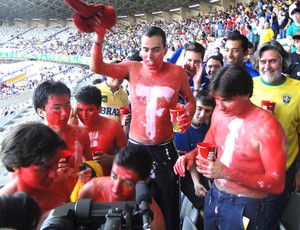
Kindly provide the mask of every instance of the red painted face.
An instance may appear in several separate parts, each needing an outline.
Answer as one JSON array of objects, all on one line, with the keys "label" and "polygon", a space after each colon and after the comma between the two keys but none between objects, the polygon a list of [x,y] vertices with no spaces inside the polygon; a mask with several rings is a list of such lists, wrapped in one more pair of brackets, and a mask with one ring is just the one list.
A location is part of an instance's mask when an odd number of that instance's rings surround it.
[{"label": "red painted face", "polygon": [[45,111],[43,111],[45,119],[46,119],[47,123],[51,125],[52,126],[56,126],[61,127],[67,125],[71,110],[70,99],[68,95],[50,95],[47,102],[45,106]]},{"label": "red painted face", "polygon": [[111,182],[110,189],[111,192],[110,196],[110,200],[111,202],[122,201],[128,201],[135,200],[135,189],[136,183],[140,180],[137,174],[131,170],[123,167],[116,164],[113,164],[111,174],[112,184]]},{"label": "red painted face", "polygon": [[80,120],[83,124],[87,126],[94,125],[97,120],[97,119],[99,116],[99,110],[96,106],[91,104],[92,105],[87,104],[77,103],[77,113]]},{"label": "red painted face", "polygon": [[23,186],[29,187],[35,189],[41,189],[46,188],[52,185],[53,181],[57,176],[58,163],[60,158],[60,153],[58,150],[55,154],[54,152],[54,157],[45,165],[44,166],[32,165],[28,167],[21,167],[17,172],[18,177],[22,182]]},{"label": "red painted face", "polygon": [[214,97],[216,102],[216,108],[224,113],[224,115],[229,117],[232,116],[237,116],[244,112],[244,107],[242,106],[249,103],[244,103],[249,100],[248,97],[244,96],[236,96],[229,99],[223,97],[219,95],[215,95]]},{"label": "red painted face", "polygon": [[151,36],[153,37],[142,36],[142,45],[141,56],[145,64],[149,69],[151,71],[159,71],[161,68],[163,64],[163,60],[165,53],[165,49],[162,42],[162,38],[159,36]]}]

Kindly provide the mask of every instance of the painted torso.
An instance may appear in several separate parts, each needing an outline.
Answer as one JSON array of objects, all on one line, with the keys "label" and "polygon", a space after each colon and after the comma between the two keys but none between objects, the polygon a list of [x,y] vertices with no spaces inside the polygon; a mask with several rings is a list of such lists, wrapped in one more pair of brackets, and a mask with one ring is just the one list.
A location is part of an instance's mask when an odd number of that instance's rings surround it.
[{"label": "painted torso", "polygon": [[89,140],[88,135],[85,130],[79,127],[71,125],[69,125],[63,130],[65,131],[59,131],[58,134],[59,134],[61,138],[65,140],[67,144],[67,149],[72,152],[72,154],[69,159],[68,179],[71,188],[74,186],[77,180],[77,176],[76,174],[79,170],[80,165],[81,166],[82,162],[88,160],[92,160],[92,156],[90,152],[89,145]]},{"label": "painted torso", "polygon": [[[255,174],[263,174],[273,170],[282,168],[281,162],[276,162],[274,159],[274,155],[277,151],[284,152],[285,150],[285,142],[282,140],[283,132],[282,128],[272,114],[256,107],[251,107],[251,108],[245,117],[233,117],[225,116],[220,110],[216,109],[214,111],[210,128],[205,138],[204,142],[212,143],[216,145],[218,149],[217,157],[225,166],[238,172],[243,172],[253,174],[253,177],[243,183],[247,184],[252,183],[251,187],[260,186],[268,186],[266,181],[253,181]],[[266,192],[247,187],[233,181],[222,179],[215,179],[215,182],[218,188],[229,193],[244,195],[250,197],[262,198],[266,196]],[[275,165],[269,165],[271,161]],[[273,171],[272,174],[276,174],[278,173]]]},{"label": "painted torso", "polygon": [[[90,146],[97,147],[97,151],[103,152],[104,154],[113,155],[119,150],[127,145],[127,141],[126,136],[124,131],[117,121],[105,117],[101,117],[96,125],[91,128],[86,127],[88,126],[83,126],[85,130],[87,130],[89,135],[90,141]],[[104,176],[109,176],[111,170],[112,164],[101,164]]]},{"label": "painted torso", "polygon": [[165,142],[171,140],[173,137],[173,133],[169,110],[172,107],[176,106],[179,93],[183,83],[185,80],[188,87],[188,81],[183,72],[182,68],[171,68],[169,63],[165,63],[163,69],[158,73],[150,73],[145,71],[142,65],[137,68],[130,70],[130,93],[132,112],[132,116],[129,137],[143,144],[156,144]]}]

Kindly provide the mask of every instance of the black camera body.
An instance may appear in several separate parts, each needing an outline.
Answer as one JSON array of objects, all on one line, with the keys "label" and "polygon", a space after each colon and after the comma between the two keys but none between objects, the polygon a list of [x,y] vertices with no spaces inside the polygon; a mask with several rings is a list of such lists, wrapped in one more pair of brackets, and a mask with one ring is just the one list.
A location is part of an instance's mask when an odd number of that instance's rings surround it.
[{"label": "black camera body", "polygon": [[150,207],[152,200],[149,189],[144,181],[139,181],[136,186],[136,198],[137,202],[132,201],[112,202],[98,202],[94,203],[91,199],[80,199],[76,202],[70,202],[55,209],[51,210],[48,216],[41,226],[40,230],[109,230],[137,230],[141,229],[146,230],[152,230],[151,223],[153,219],[153,212]]},{"label": "black camera body", "polygon": [[104,229],[102,230],[127,229],[143,229],[143,223],[139,208],[137,204],[133,201],[125,202],[120,202],[94,203],[89,199],[81,199],[76,202],[70,202],[55,209],[51,210],[47,218],[43,223],[40,230],[73,230],[77,229],[88,230],[97,230]]}]

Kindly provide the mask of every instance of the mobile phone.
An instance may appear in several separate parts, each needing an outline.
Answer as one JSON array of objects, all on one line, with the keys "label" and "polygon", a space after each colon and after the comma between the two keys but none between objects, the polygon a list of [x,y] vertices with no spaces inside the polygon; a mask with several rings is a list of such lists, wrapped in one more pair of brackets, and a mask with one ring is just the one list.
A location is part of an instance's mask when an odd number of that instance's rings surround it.
[{"label": "mobile phone", "polygon": [[79,168],[79,171],[82,171],[86,169],[86,166],[85,165],[81,165]]}]

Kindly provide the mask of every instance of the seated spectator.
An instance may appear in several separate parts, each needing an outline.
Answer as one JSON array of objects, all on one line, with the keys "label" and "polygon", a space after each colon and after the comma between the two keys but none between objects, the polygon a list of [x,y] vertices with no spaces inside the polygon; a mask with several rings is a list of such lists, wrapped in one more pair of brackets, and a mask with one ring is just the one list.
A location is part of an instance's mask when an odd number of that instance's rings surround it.
[{"label": "seated spectator", "polygon": [[[2,162],[8,171],[14,172],[12,179],[2,188],[0,190],[0,196],[7,194],[13,194],[20,191],[25,192],[37,201],[41,208],[42,212],[48,211],[70,201],[70,191],[67,185],[67,180],[64,174],[57,173],[58,167],[58,163],[61,157],[60,150],[65,148],[66,144],[52,129],[40,123],[28,123],[19,125],[14,128],[4,137],[1,148],[2,156]],[[47,196],[44,194],[51,194],[51,199]]]},{"label": "seated spectator", "polygon": [[[196,101],[196,111],[192,120],[192,124],[190,128],[183,134],[179,133],[175,133],[174,138],[175,145],[179,155],[183,155],[186,153],[191,151],[197,147],[197,143],[202,142],[209,127],[206,123],[209,123],[210,118],[215,106],[215,99],[209,96],[207,91],[198,91],[195,97]],[[181,190],[190,201],[192,202],[193,206],[199,210],[203,210],[204,206],[204,197],[206,193],[209,188],[208,180],[197,172],[195,167],[189,171],[191,172],[187,171],[185,176],[180,178],[181,180],[180,186]],[[196,225],[199,229],[203,229],[203,219],[199,214],[199,218]]]},{"label": "seated spectator", "polygon": [[[135,188],[137,182],[141,180],[150,181],[150,172],[152,165],[152,159],[151,154],[145,147],[136,145],[132,146],[128,146],[122,149],[115,157],[110,177],[103,177],[95,178],[85,184],[80,194],[79,198],[91,198],[95,202],[106,202],[129,201],[135,201],[135,197],[136,193]],[[165,230],[165,222],[161,211],[154,199],[153,198],[151,208],[154,214],[154,218],[152,222],[152,226],[154,230]]]}]

